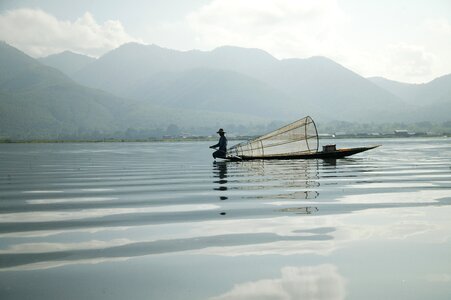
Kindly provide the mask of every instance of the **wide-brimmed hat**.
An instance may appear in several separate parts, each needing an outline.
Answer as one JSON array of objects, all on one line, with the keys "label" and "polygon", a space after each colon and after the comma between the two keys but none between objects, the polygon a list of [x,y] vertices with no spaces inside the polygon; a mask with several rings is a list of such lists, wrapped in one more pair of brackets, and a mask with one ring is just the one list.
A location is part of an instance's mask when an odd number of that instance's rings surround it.
[{"label": "wide-brimmed hat", "polygon": [[218,134],[221,133],[225,133],[225,132],[221,127],[217,132]]}]

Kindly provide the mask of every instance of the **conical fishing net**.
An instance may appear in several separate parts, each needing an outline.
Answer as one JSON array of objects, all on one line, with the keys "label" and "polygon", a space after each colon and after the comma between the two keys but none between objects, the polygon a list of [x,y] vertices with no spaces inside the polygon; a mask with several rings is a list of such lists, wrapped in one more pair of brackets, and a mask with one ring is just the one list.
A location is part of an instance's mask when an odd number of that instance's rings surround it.
[{"label": "conical fishing net", "polygon": [[318,136],[316,126],[312,118],[308,116],[253,140],[238,144],[232,147],[228,151],[228,156],[233,156],[259,158],[266,158],[271,157],[295,155],[315,153],[318,151]]}]

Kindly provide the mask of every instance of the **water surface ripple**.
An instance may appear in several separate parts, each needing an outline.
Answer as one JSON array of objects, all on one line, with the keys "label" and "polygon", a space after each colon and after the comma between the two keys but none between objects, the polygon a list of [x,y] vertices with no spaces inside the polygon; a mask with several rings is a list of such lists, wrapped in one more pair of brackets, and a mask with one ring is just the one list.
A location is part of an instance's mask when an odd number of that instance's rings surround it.
[{"label": "water surface ripple", "polygon": [[[134,288],[134,299],[172,299],[193,298],[237,299],[249,292],[246,287],[279,276],[279,281],[265,284],[280,293],[284,280],[298,280],[301,287],[306,285],[304,274],[313,272],[336,283],[336,299],[365,297],[377,299],[378,293],[367,293],[360,285],[375,276],[384,282],[383,275],[374,271],[375,265],[369,262],[362,273],[355,261],[372,245],[369,257],[387,266],[387,256],[372,252],[384,246],[396,253],[417,245],[426,255],[436,255],[429,267],[421,266],[414,270],[402,263],[397,268],[399,277],[390,289],[401,299],[410,299],[401,284],[403,277],[422,287],[434,287],[436,300],[450,294],[451,278],[450,251],[443,253],[438,248],[450,250],[451,176],[451,142],[444,139],[361,140],[334,140],[348,147],[383,143],[380,148],[347,159],[233,162],[213,162],[207,142],[170,143],[27,144],[0,144],[0,291],[6,299],[24,299],[37,288],[34,284],[20,291],[20,281],[40,272],[45,275],[35,283],[40,286],[50,285],[50,269],[62,274],[90,269],[100,272],[116,264],[129,272],[138,272],[133,262],[138,261],[148,266],[146,275],[153,284],[143,284]],[[182,265],[179,270],[195,272],[201,279],[208,275],[207,266],[229,264],[232,257],[236,263],[252,265],[243,274],[233,262],[226,273],[229,279],[208,288],[187,288],[184,283],[170,291],[161,288],[155,267],[166,266],[165,281],[190,282],[194,279],[167,271],[174,260],[187,261],[198,259],[197,267]],[[105,282],[98,282],[117,294],[99,294],[94,289],[86,292],[85,297],[120,299],[124,294]],[[68,294],[66,299],[77,298],[70,293],[74,283],[67,280],[63,285]],[[51,290],[33,299],[57,298]],[[124,276],[117,275],[112,282],[127,280]],[[412,259],[419,259],[418,254],[409,252]],[[261,264],[267,265],[265,270],[259,270]],[[269,295],[257,294],[260,298]]]}]

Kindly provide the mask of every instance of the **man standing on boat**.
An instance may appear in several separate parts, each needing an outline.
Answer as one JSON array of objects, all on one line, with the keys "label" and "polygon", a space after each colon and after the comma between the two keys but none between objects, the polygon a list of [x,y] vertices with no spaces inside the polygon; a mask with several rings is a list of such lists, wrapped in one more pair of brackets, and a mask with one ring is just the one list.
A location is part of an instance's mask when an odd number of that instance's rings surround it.
[{"label": "man standing on boat", "polygon": [[218,144],[210,146],[210,148],[217,148],[218,146],[218,150],[214,152],[213,152],[212,156],[213,154],[214,159],[219,158],[226,158],[227,148],[227,140],[225,136],[225,131],[221,128],[220,128],[217,133],[221,136],[220,137]]}]

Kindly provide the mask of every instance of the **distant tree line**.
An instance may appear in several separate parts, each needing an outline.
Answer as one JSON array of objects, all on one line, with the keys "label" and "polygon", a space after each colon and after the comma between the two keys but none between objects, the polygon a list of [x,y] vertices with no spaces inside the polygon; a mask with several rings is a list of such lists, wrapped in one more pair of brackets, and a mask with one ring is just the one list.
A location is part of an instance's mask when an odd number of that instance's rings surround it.
[{"label": "distant tree line", "polygon": [[390,134],[397,130],[406,130],[410,132],[439,135],[451,135],[451,121],[441,122],[436,123],[425,121],[410,123],[399,122],[387,123],[358,123],[342,121],[333,121],[335,122],[319,123],[317,125],[319,133],[326,133],[333,134],[337,133],[354,134],[369,134],[373,133],[386,134]]},{"label": "distant tree line", "polygon": [[[180,127],[176,124],[154,128],[128,128],[124,130],[107,131],[103,130],[91,130],[87,128],[80,127],[72,130],[65,129],[46,131],[43,128],[35,132],[23,132],[13,135],[6,135],[0,132],[0,141],[19,140],[107,140],[111,139],[128,140],[139,140],[154,139],[175,138],[206,137],[211,136],[216,137],[216,132],[220,127],[225,129],[230,137],[237,136],[253,136],[260,135],[278,128],[286,124],[281,121],[274,121],[267,124],[225,124],[214,127],[196,127],[184,128]],[[320,122],[316,124],[319,134],[343,134],[354,135],[377,134],[391,134],[396,130],[406,130],[414,133],[451,136],[451,121],[437,123],[427,122],[405,123],[400,122],[396,123],[357,123],[341,121],[336,121],[332,122]]]}]

